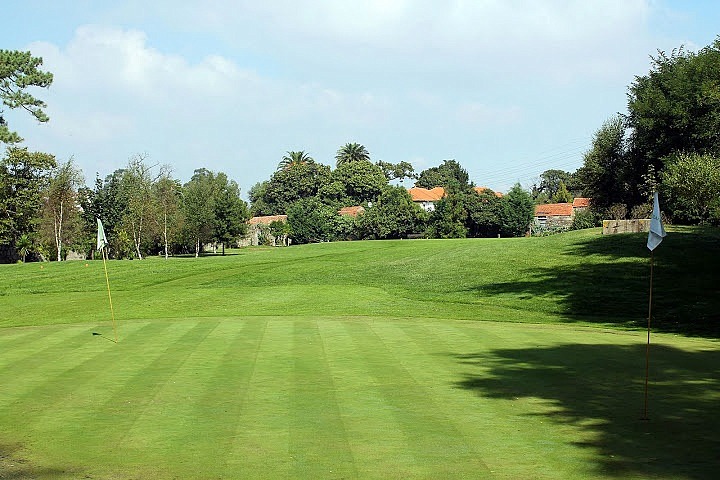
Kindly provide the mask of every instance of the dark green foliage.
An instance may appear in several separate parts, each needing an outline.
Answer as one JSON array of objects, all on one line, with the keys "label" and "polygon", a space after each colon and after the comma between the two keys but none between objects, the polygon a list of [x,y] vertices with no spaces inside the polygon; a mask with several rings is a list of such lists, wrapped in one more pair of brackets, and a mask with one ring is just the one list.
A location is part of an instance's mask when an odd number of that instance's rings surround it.
[{"label": "dark green foliage", "polygon": [[465,205],[466,192],[449,192],[447,196],[439,201],[435,205],[435,209],[431,214],[429,219],[427,232],[429,237],[434,238],[465,238],[468,234],[467,224],[468,216],[468,212]]},{"label": "dark green foliage", "polygon": [[666,201],[664,207],[672,212],[672,217],[675,222],[697,224],[720,224],[720,157],[714,157],[709,155],[687,154],[681,154],[669,160],[662,176],[662,190]]},{"label": "dark green foliage", "polygon": [[436,167],[429,168],[421,172],[414,186],[431,189],[437,186],[441,186],[447,189],[454,189],[463,190],[468,189],[471,185],[468,172],[455,160],[443,160],[442,164]]},{"label": "dark green foliage", "polygon": [[592,210],[588,209],[580,209],[575,212],[571,228],[574,230],[579,230],[583,229],[592,228],[598,226],[600,222],[597,216]]},{"label": "dark green foliage", "polygon": [[579,196],[581,188],[575,173],[572,173],[556,169],[551,169],[543,172],[540,176],[539,183],[532,186],[532,196],[537,204],[554,202],[553,198],[556,196],[561,188],[561,184],[564,184],[566,189],[571,197],[574,195]]},{"label": "dark green foliage", "polygon": [[503,199],[499,197],[491,190],[485,189],[479,194],[474,192],[468,196],[468,203],[467,207],[471,221],[470,228],[470,235],[476,237],[496,237],[500,232],[502,226],[503,216]]},{"label": "dark green foliage", "polygon": [[359,218],[359,227],[363,238],[378,239],[404,238],[409,234],[418,232],[422,223],[423,212],[421,208],[413,202],[407,190],[401,187],[387,186],[377,200]]},{"label": "dark green foliage", "polygon": [[[47,122],[49,119],[42,109],[47,106],[44,102],[34,97],[26,91],[26,88],[32,86],[44,88],[49,87],[53,80],[53,74],[37,69],[42,63],[42,58],[32,56],[30,51],[25,52],[5,50],[0,50],[0,97],[2,104],[12,109],[21,108],[27,111],[39,122]],[[22,142],[22,138],[17,133],[10,131],[0,109],[0,143],[13,144]]]},{"label": "dark green foliage", "polygon": [[227,245],[231,245],[237,240],[239,236],[246,233],[247,229],[247,221],[250,217],[247,205],[240,197],[240,189],[237,183],[233,180],[229,180],[225,173],[220,172],[215,177],[215,215],[213,233],[213,241]]},{"label": "dark green foliage", "polygon": [[306,162],[275,172],[267,184],[260,188],[257,193],[262,201],[263,209],[262,213],[266,215],[286,214],[290,205],[299,200],[305,198],[316,197],[321,187],[329,183],[331,179],[331,171],[329,166],[313,162]]},{"label": "dark green foliage", "polygon": [[630,199],[631,193],[635,188],[632,184],[632,176],[629,171],[628,140],[626,136],[626,124],[622,117],[616,116],[604,123],[602,127],[596,132],[591,150],[585,154],[583,167],[578,170],[577,174],[584,187],[583,192],[585,196],[592,198],[592,208],[599,212],[604,212],[613,204],[621,203],[626,204]]},{"label": "dark green foliage", "polygon": [[[583,167],[579,171],[584,195],[593,198],[592,208],[603,213],[613,204],[624,204],[630,212],[637,205],[646,204],[658,186],[668,162],[680,153],[720,156],[720,65],[720,37],[710,45],[695,53],[679,48],[668,55],[661,51],[653,60],[650,71],[647,75],[637,77],[629,87],[627,116],[614,118],[605,123],[596,135],[591,151],[586,154]],[[683,211],[674,216],[687,221],[702,221],[695,215]]]},{"label": "dark green foliage", "polygon": [[572,196],[568,190],[564,182],[560,181],[558,190],[552,198],[553,203],[571,203],[573,200]]},{"label": "dark green foliage", "polygon": [[402,161],[396,164],[382,161],[378,161],[376,164],[382,169],[387,179],[390,180],[398,179],[402,182],[405,178],[416,179],[417,176],[414,172],[414,167],[408,162]]},{"label": "dark green foliage", "polygon": [[331,240],[332,236],[332,223],[335,218],[338,217],[337,210],[324,204],[316,197],[302,198],[291,205],[287,212],[293,243],[312,243]]},{"label": "dark green foliage", "polygon": [[183,187],[184,195],[183,211],[185,222],[186,236],[192,239],[195,247],[195,256],[199,255],[202,245],[210,242],[228,244],[236,240],[238,236],[246,231],[246,222],[249,217],[247,206],[240,196],[239,188],[236,182],[229,180],[225,174],[221,172],[216,174],[206,169],[197,169],[188,183]]},{"label": "dark green foliage", "polygon": [[519,184],[515,184],[503,198],[502,220],[501,235],[515,237],[525,235],[528,231],[534,216],[534,203],[529,193],[523,189]]},{"label": "dark green foliage", "polygon": [[48,187],[51,171],[57,165],[54,156],[45,153],[31,152],[26,148],[12,148],[7,149],[6,154],[0,160],[0,262],[8,262],[17,260],[17,248],[16,243],[24,234],[33,239],[37,229],[42,198],[41,193]]},{"label": "dark green foliage", "polygon": [[328,196],[341,188],[339,200],[346,205],[363,205],[376,200],[388,182],[381,168],[365,160],[359,160],[340,164],[332,173],[332,181],[323,192]]},{"label": "dark green foliage", "polygon": [[628,123],[633,129],[633,152],[644,166],[653,165],[659,173],[663,168],[664,159],[673,153],[686,152],[720,154],[720,36],[710,45],[696,53],[687,51],[682,47],[672,51],[670,55],[660,52],[653,58],[650,71],[647,75],[637,77],[629,89],[628,102]]},{"label": "dark green foliage", "polygon": [[250,188],[248,192],[248,197],[250,201],[250,212],[251,216],[258,216],[271,215],[272,208],[266,201],[266,194],[270,181],[268,180],[257,183]]}]

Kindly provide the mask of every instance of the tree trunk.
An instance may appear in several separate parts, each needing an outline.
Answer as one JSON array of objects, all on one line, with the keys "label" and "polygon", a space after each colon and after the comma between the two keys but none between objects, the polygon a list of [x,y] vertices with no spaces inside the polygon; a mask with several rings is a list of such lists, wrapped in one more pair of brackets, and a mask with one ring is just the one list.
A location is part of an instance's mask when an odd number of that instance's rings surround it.
[{"label": "tree trunk", "polygon": [[57,262],[62,260],[61,254],[62,244],[62,233],[63,209],[63,203],[61,200],[59,208],[59,214],[54,215],[54,227],[55,238],[57,253]]},{"label": "tree trunk", "polygon": [[201,238],[197,237],[196,242],[196,247],[195,258],[198,258],[199,254],[200,246],[200,239]]},{"label": "tree trunk", "polygon": [[164,212],[164,233],[163,231],[165,250],[165,258],[167,261],[168,257],[168,247],[167,226],[167,212]]}]

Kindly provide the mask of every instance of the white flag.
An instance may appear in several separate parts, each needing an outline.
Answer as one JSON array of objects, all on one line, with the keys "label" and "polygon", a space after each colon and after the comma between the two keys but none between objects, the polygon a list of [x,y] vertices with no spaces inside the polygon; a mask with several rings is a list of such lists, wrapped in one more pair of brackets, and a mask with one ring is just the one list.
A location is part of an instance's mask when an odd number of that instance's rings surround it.
[{"label": "white flag", "polygon": [[98,227],[97,232],[97,250],[101,250],[108,244],[105,234],[103,226],[101,221],[98,217],[97,220]]},{"label": "white flag", "polygon": [[666,234],[662,224],[659,205],[658,194],[656,191],[654,195],[652,219],[651,218],[649,234],[647,242],[647,248],[652,251],[661,243]]}]

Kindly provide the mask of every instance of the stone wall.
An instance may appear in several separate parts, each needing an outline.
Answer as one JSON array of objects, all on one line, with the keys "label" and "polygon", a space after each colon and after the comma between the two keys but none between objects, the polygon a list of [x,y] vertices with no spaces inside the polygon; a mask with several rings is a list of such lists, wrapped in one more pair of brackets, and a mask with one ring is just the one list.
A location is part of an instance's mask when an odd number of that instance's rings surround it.
[{"label": "stone wall", "polygon": [[632,220],[603,220],[603,234],[632,233],[648,232],[650,225],[650,219],[634,219]]}]

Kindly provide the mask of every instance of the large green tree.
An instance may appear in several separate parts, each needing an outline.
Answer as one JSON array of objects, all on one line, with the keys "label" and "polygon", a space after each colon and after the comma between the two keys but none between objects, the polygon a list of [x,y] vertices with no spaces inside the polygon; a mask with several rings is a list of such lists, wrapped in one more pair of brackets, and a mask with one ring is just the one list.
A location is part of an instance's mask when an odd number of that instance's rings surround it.
[{"label": "large green tree", "polygon": [[707,154],[702,155],[694,154],[681,154],[668,160],[667,164],[662,176],[662,190],[666,201],[665,205],[672,213],[673,220],[684,223],[720,224],[720,157],[715,157]]},{"label": "large green tree", "polygon": [[627,204],[630,200],[638,185],[634,185],[628,145],[626,124],[623,118],[619,115],[607,120],[596,133],[593,140],[591,149],[585,154],[583,166],[576,173],[583,186],[584,195],[592,198],[592,208],[599,212],[604,212],[613,204]]},{"label": "large green tree", "polygon": [[153,198],[158,208],[155,218],[155,222],[160,233],[165,259],[169,256],[169,246],[181,229],[183,221],[181,207],[182,186],[179,181],[171,176],[169,169],[163,169],[160,176],[152,186]]},{"label": "large green tree", "polygon": [[44,230],[52,233],[52,239],[57,261],[61,261],[63,257],[63,246],[76,240],[76,228],[79,223],[80,206],[78,202],[78,189],[84,185],[84,177],[80,168],[75,165],[74,161],[71,157],[67,162],[62,163],[52,170],[49,180],[49,184],[44,196],[44,211],[43,218]]},{"label": "large green tree", "polygon": [[185,225],[188,235],[192,240],[196,257],[200,255],[202,244],[212,241],[216,217],[215,201],[216,203],[214,173],[206,169],[195,169],[192,179],[183,186],[183,213],[186,220]]},{"label": "large green tree", "polygon": [[[274,173],[267,184],[261,187],[262,192],[255,191],[254,194],[263,193],[259,198],[262,202],[265,215],[286,214],[290,205],[300,199],[315,197],[323,185],[330,183],[331,175],[331,167],[315,162],[299,164],[291,168],[279,170]],[[256,209],[254,209],[255,214],[258,214]]]},{"label": "large green tree", "polygon": [[147,163],[147,155],[137,154],[130,159],[122,177],[122,190],[127,203],[127,207],[123,217],[123,223],[126,229],[132,236],[135,254],[138,259],[143,259],[143,242],[148,236],[148,228],[156,212],[156,205],[153,201],[152,188],[155,179],[152,173],[154,166]]},{"label": "large green tree", "polygon": [[249,219],[249,210],[245,201],[241,199],[239,186],[234,180],[230,180],[225,173],[220,172],[215,175],[214,180],[215,186],[214,191],[215,199],[214,203],[215,211],[214,219],[213,240],[218,243],[221,243],[224,251],[225,245],[229,245],[235,242],[241,234],[245,233],[247,229],[246,221]]},{"label": "large green tree", "polygon": [[635,78],[628,91],[628,114],[623,117],[615,117],[604,124],[598,132],[579,172],[584,195],[592,197],[592,208],[601,214],[614,205],[628,212],[636,211],[637,207],[648,203],[653,190],[657,188],[668,162],[680,153],[720,156],[720,36],[713,43],[697,52],[690,52],[681,47],[668,54],[661,52],[653,58],[649,73]]},{"label": "large green tree", "polygon": [[366,204],[375,200],[379,196],[383,189],[388,183],[387,179],[380,167],[366,160],[360,160],[341,164],[332,172],[331,179],[331,184],[340,186],[340,196],[339,200],[346,205],[353,205]]},{"label": "large green tree", "polygon": [[415,184],[415,186],[429,189],[440,186],[447,189],[464,190],[469,189],[472,185],[470,181],[468,172],[455,160],[443,160],[442,164],[438,166],[429,168],[421,172]]},{"label": "large green tree", "polygon": [[289,225],[293,242],[298,243],[312,243],[330,240],[332,236],[333,224],[334,219],[338,216],[336,209],[323,203],[317,197],[309,197],[300,199],[292,204],[287,211]]},{"label": "large green tree", "polygon": [[406,188],[388,185],[383,190],[375,203],[360,216],[358,222],[361,233],[364,238],[379,239],[401,238],[420,230],[425,212],[413,202]]},{"label": "large green tree", "polygon": [[55,157],[49,154],[38,152],[31,152],[26,148],[11,147],[7,149],[6,154],[0,160],[0,261],[11,261],[16,258],[17,248],[17,243],[21,236],[27,235],[29,240],[35,237],[39,220],[39,214],[42,203],[42,192],[46,190],[52,169],[56,166]]},{"label": "large green tree", "polygon": [[530,193],[524,190],[519,184],[515,184],[503,197],[502,221],[501,232],[502,236],[516,237],[525,235],[528,230],[534,216],[535,206]]},{"label": "large green tree", "polygon": [[682,46],[668,54],[660,52],[652,60],[650,71],[647,75],[636,77],[629,89],[628,100],[628,124],[632,129],[632,151],[646,171],[651,164],[658,173],[663,169],[665,160],[669,155],[682,152],[720,155],[720,36],[712,44],[696,52],[687,51]]},{"label": "large green tree", "polygon": [[[11,109],[21,108],[25,110],[40,122],[48,122],[48,117],[43,110],[47,106],[44,102],[27,92],[27,88],[32,86],[44,88],[49,87],[53,80],[53,75],[38,68],[42,63],[42,58],[32,56],[31,52],[26,52],[6,50],[0,50],[0,97],[3,105]],[[22,138],[16,133],[10,130],[3,115],[4,110],[0,109],[0,143],[11,144],[22,142]]]}]

